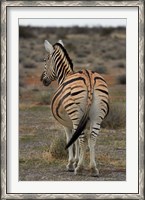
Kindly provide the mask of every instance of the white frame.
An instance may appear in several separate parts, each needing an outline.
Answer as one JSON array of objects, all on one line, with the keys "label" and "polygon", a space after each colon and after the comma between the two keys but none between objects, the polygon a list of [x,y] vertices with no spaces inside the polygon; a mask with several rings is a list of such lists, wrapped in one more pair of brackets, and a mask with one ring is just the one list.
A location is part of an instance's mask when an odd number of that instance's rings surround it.
[{"label": "white frame", "polygon": [[[129,2],[124,1],[118,2],[112,2],[110,1],[106,2],[96,1],[90,2],[88,1],[84,2],[80,1],[66,2],[59,2],[55,1],[51,2],[34,2],[30,3],[23,1],[12,2],[11,0],[6,2],[2,2],[2,26],[3,30],[2,35],[2,77],[1,75],[2,93],[1,99],[2,105],[2,131],[1,136],[2,148],[2,152],[1,156],[2,160],[2,166],[1,170],[2,178],[2,192],[1,197],[4,198],[34,198],[45,198],[49,199],[54,198],[81,198],[86,199],[91,198],[100,199],[119,198],[123,198],[127,199],[131,198],[138,199],[138,198],[143,199],[143,193],[144,184],[143,182],[144,172],[143,155],[144,157],[143,146],[144,142],[143,129],[143,109],[141,110],[140,108],[144,108],[143,107],[144,98],[143,100],[142,96],[144,94],[143,89],[144,78],[143,77],[143,54],[144,52],[143,47],[144,43],[143,22],[143,2],[139,1]],[[8,183],[7,177],[9,174],[6,164],[9,162],[9,155],[7,155],[7,149],[9,144],[7,140],[8,136],[7,133],[9,129],[7,122],[10,116],[7,116],[8,110],[7,104],[10,90],[7,90],[7,80],[12,72],[9,73],[6,65],[10,63],[8,59],[7,54],[10,50],[9,46],[7,46],[7,49],[5,48],[8,41],[7,35],[9,34],[7,27],[8,17],[7,19],[8,10],[7,8],[12,6],[22,7],[24,6],[31,7],[29,6],[35,7],[46,6],[51,7],[56,6],[61,8],[61,6],[68,7],[74,6],[81,7],[85,6],[98,7],[114,6],[121,7],[121,6],[130,7],[130,6],[138,8],[139,18],[139,36],[138,34],[139,40],[138,45],[139,49],[139,138],[139,149],[136,147],[139,151],[139,173],[138,192],[124,193],[119,193],[113,194],[109,193],[98,193],[94,194],[91,192],[88,194],[84,193],[71,194],[71,192],[63,194],[50,192],[54,194],[42,194],[29,191],[29,193],[33,193],[33,195],[26,192],[22,193],[21,192],[13,193],[8,193],[7,189]],[[89,181],[86,185],[86,187],[89,187]],[[17,83],[13,83],[16,85],[13,87],[17,87]]]}]

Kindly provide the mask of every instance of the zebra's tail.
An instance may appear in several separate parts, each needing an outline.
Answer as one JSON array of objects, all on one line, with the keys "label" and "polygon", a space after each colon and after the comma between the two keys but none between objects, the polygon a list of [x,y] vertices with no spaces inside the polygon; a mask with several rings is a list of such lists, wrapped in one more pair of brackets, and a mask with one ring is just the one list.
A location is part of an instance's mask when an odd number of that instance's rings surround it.
[{"label": "zebra's tail", "polygon": [[84,114],[80,121],[78,126],[72,137],[66,146],[65,149],[69,148],[77,139],[81,134],[84,129],[85,129],[88,119],[89,107],[86,112]]},{"label": "zebra's tail", "polygon": [[86,109],[83,116],[80,121],[77,128],[72,137],[68,143],[65,148],[66,149],[74,143],[78,138],[81,134],[84,129],[85,129],[88,119],[90,108],[93,100],[93,96],[94,86],[93,88],[94,84],[94,80],[91,77],[91,75],[88,70],[86,70],[83,72],[88,79],[90,81],[88,81],[86,86],[88,87],[86,87],[87,91],[87,96]]}]

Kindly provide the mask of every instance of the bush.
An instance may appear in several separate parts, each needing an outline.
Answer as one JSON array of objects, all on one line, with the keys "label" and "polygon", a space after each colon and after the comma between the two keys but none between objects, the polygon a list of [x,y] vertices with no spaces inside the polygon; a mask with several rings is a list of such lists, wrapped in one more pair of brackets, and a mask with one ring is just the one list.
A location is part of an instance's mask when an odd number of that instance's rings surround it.
[{"label": "bush", "polygon": [[67,34],[67,32],[65,28],[66,27],[61,27],[56,29],[56,34],[58,39],[65,39]]},{"label": "bush", "polygon": [[40,103],[44,104],[45,105],[50,105],[51,103],[51,96],[53,95],[53,91],[52,93],[50,89],[50,91],[48,90],[47,92],[45,91],[41,93],[40,99]]},{"label": "bush", "polygon": [[19,87],[25,87],[25,84],[23,80],[21,78],[19,81]]},{"label": "bush", "polygon": [[77,57],[80,58],[84,59],[86,57],[86,53],[83,51],[77,53]]},{"label": "bush", "polygon": [[36,68],[37,67],[35,63],[31,61],[26,61],[28,62],[24,63],[24,68]]},{"label": "bush", "polygon": [[125,68],[125,63],[123,62],[118,62],[116,65],[116,67],[121,68]]},{"label": "bush", "polygon": [[68,51],[76,52],[74,51],[76,51],[76,46],[72,43],[69,42],[66,46]]},{"label": "bush", "polygon": [[32,38],[36,37],[36,36],[32,30],[32,28],[28,26],[29,27],[25,27],[21,26],[19,28],[19,37],[24,38]]},{"label": "bush", "polygon": [[124,74],[117,77],[117,79],[118,83],[121,84],[126,84],[126,75]]},{"label": "bush", "polygon": [[93,69],[93,71],[94,71],[101,74],[106,74],[107,72],[107,68],[104,66],[99,66]]},{"label": "bush", "polygon": [[101,29],[100,34],[102,36],[107,36],[112,34],[112,33],[115,29],[112,27],[108,27],[104,28],[106,27],[102,28],[101,26],[100,31]]},{"label": "bush", "polygon": [[110,107],[109,109],[109,113],[108,115],[103,122],[101,126],[104,128],[112,128],[110,129],[124,128],[126,124],[126,111],[125,104],[119,103],[111,103],[109,107]]},{"label": "bush", "polygon": [[52,156],[53,157],[57,159],[63,159],[67,157],[67,151],[65,150],[66,142],[65,137],[63,135],[59,135],[59,137],[56,137],[52,142],[50,148],[50,153]]}]

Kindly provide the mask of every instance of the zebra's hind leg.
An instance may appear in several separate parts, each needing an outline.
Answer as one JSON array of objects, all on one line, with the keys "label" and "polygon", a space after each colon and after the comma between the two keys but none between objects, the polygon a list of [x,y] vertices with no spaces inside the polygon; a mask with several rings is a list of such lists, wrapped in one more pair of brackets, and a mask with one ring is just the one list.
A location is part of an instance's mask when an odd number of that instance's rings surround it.
[{"label": "zebra's hind leg", "polygon": [[75,145],[75,152],[74,165],[73,163],[74,169],[77,167],[79,159],[79,142],[80,141],[76,140]]},{"label": "zebra's hind leg", "polygon": [[79,137],[79,143],[80,151],[79,160],[76,168],[75,169],[75,175],[80,174],[82,173],[84,166],[84,158],[86,150],[86,145],[87,139],[85,134],[83,132]]},{"label": "zebra's hind leg", "polygon": [[[68,149],[69,158],[68,159],[68,164],[66,166],[67,171],[73,172],[74,170],[74,166],[73,165],[74,161],[73,146],[72,144]],[[67,144],[70,139],[72,135],[72,129],[70,129],[66,127],[64,127],[66,134]]]},{"label": "zebra's hind leg", "polygon": [[94,124],[91,128],[91,132],[88,137],[88,144],[90,151],[90,168],[91,176],[99,176],[99,171],[96,166],[95,154],[96,138],[99,133],[100,127],[100,125],[98,124]]}]

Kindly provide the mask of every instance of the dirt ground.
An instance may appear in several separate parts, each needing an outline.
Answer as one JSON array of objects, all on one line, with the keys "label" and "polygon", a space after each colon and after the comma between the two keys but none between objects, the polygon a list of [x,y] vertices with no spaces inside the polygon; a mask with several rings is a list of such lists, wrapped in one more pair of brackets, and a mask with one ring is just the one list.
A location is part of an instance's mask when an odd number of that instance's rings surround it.
[{"label": "dirt ground", "polygon": [[[125,28],[94,28],[90,29],[86,27],[82,28],[77,27],[67,28],[46,28],[20,27],[19,56],[19,180],[22,181],[105,181],[126,181],[126,124],[125,120],[126,94],[126,34]],[[96,150],[96,155],[97,165],[100,172],[100,177],[91,177],[88,167],[89,165],[89,151],[87,151],[85,169],[82,175],[74,175],[74,172],[66,172],[67,154],[64,148],[65,140],[63,128],[55,121],[50,110],[51,99],[57,86],[56,82],[45,88],[40,81],[40,77],[44,67],[44,63],[43,60],[46,55],[43,44],[45,39],[47,39],[54,44],[58,39],[62,39],[69,54],[74,64],[75,71],[86,68],[98,72],[104,77],[107,82],[109,87],[110,103],[110,112],[106,121],[102,127],[101,132],[97,139]],[[56,141],[62,141],[57,144]],[[54,153],[52,154],[52,149]]]},{"label": "dirt ground", "polygon": [[96,156],[98,167],[100,173],[99,177],[91,177],[89,169],[89,152],[87,149],[85,168],[82,175],[76,175],[72,172],[67,172],[66,168],[67,160],[67,156],[64,152],[64,146],[61,147],[56,158],[50,154],[51,145],[55,138],[62,137],[64,138],[64,134],[63,130],[55,120],[51,114],[50,110],[50,106],[33,106],[29,108],[21,107],[20,118],[20,161],[20,168],[19,174],[20,180],[31,181],[38,181],[42,180],[51,181],[112,181],[125,181],[126,177],[126,163],[125,158],[126,156],[125,129],[113,130],[102,129],[100,134],[98,137],[96,147]]}]

